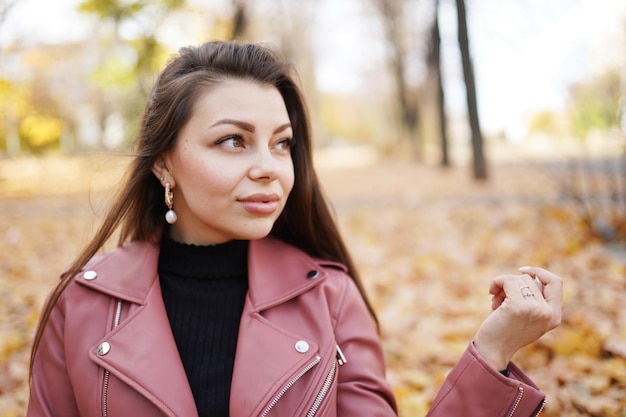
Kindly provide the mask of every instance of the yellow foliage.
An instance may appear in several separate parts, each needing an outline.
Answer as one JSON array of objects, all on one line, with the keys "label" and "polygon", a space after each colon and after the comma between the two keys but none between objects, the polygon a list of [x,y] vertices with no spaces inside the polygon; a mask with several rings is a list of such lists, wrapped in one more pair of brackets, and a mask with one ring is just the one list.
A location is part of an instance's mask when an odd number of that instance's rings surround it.
[{"label": "yellow foliage", "polygon": [[18,410],[14,409],[10,409],[3,412],[2,417],[20,417],[21,415],[21,414]]},{"label": "yellow foliage", "polygon": [[587,328],[576,328],[563,326],[558,333],[559,337],[554,339],[552,343],[552,348],[557,355],[570,356],[583,353],[593,357],[598,357],[601,353],[603,342],[600,337],[593,329]]},{"label": "yellow foliage", "polygon": [[606,360],[604,368],[608,377],[615,381],[622,386],[626,386],[626,360],[623,358],[612,358],[607,360]]},{"label": "yellow foliage", "polygon": [[0,116],[3,115],[7,117],[18,118],[26,114],[28,107],[28,96],[25,88],[19,85],[17,85],[6,79],[0,78]]},{"label": "yellow foliage", "polygon": [[409,388],[394,388],[394,393],[397,403],[400,417],[419,416],[424,416],[428,411],[431,399],[427,398],[425,394]]},{"label": "yellow foliage", "polygon": [[19,128],[20,135],[25,138],[30,145],[35,148],[43,147],[56,141],[60,138],[65,123],[62,119],[46,116],[39,116],[33,115],[25,118],[22,122]]},{"label": "yellow foliage", "polygon": [[136,75],[134,68],[135,63],[127,57],[118,56],[116,57],[112,57],[103,65],[96,70],[93,75],[93,79],[96,85],[109,88],[114,86],[123,90],[133,85],[136,81]]},{"label": "yellow foliage", "polygon": [[4,360],[9,357],[14,353],[21,349],[24,345],[24,337],[17,332],[11,332],[3,337],[2,345],[0,351],[0,359]]}]

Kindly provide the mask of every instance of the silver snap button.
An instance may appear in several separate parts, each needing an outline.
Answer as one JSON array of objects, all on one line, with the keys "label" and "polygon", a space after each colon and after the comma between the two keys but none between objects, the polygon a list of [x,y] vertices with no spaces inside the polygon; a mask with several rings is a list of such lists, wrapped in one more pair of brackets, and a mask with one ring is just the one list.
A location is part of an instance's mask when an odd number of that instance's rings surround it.
[{"label": "silver snap button", "polygon": [[318,277],[319,275],[319,271],[315,270],[312,270],[308,272],[306,276],[310,279],[314,279]]},{"label": "silver snap button", "polygon": [[89,270],[85,272],[84,271],[83,278],[87,280],[92,280],[96,278],[97,276],[97,272],[92,270]]},{"label": "silver snap button", "polygon": [[301,341],[296,342],[295,347],[296,351],[297,351],[300,353],[304,353],[308,352],[309,348],[310,348],[309,344],[305,341],[303,340],[299,340]]},{"label": "silver snap button", "polygon": [[110,351],[111,347],[109,343],[108,342],[104,342],[100,344],[97,350],[97,354],[100,356],[104,356],[105,355]]}]

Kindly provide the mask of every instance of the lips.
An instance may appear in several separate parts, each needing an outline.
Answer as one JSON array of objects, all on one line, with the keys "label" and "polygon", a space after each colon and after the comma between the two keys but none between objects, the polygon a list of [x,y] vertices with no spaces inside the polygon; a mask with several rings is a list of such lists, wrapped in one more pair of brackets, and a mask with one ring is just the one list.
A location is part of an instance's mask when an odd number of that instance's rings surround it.
[{"label": "lips", "polygon": [[248,212],[255,214],[271,214],[275,212],[279,207],[280,197],[276,194],[269,194],[259,193],[240,198],[238,200],[244,207]]}]

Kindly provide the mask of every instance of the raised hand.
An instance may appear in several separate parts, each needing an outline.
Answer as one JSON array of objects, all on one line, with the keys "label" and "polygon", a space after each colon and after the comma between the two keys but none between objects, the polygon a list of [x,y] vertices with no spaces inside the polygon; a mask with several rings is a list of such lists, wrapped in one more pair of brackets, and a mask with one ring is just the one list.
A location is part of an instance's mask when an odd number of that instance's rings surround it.
[{"label": "raised hand", "polygon": [[474,344],[489,364],[498,370],[504,370],[514,354],[520,349],[538,339],[546,333],[559,325],[561,321],[563,290],[562,278],[544,269],[536,267],[523,267],[518,275],[502,275],[495,278],[490,286],[489,291],[492,296],[492,313],[484,320],[474,338]]}]

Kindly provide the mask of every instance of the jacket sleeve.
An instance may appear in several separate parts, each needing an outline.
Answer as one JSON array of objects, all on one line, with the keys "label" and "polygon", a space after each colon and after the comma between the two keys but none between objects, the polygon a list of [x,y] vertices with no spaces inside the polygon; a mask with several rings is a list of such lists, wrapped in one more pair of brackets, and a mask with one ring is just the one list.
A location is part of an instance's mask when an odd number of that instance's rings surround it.
[{"label": "jacket sleeve", "polygon": [[376,326],[360,294],[353,281],[346,276],[346,290],[343,298],[339,303],[336,318],[335,335],[337,343],[346,358],[347,362],[338,368],[337,416],[353,416],[366,415],[370,417],[388,417],[397,415],[396,403],[389,385],[386,380],[384,358],[380,340]]},{"label": "jacket sleeve", "polygon": [[517,417],[535,417],[543,408],[545,396],[531,380],[513,363],[509,364],[509,377],[505,377],[487,364],[472,343],[452,370],[444,382],[435,399],[427,417],[452,417],[456,416],[471,417],[504,417],[513,415]]},{"label": "jacket sleeve", "polygon": [[42,336],[32,367],[32,374],[30,384],[30,396],[27,411],[27,417],[44,417],[61,416],[68,417],[79,416],[69,376],[66,367],[64,343],[64,329],[65,315],[63,305],[64,294],[62,295],[53,309]]}]

